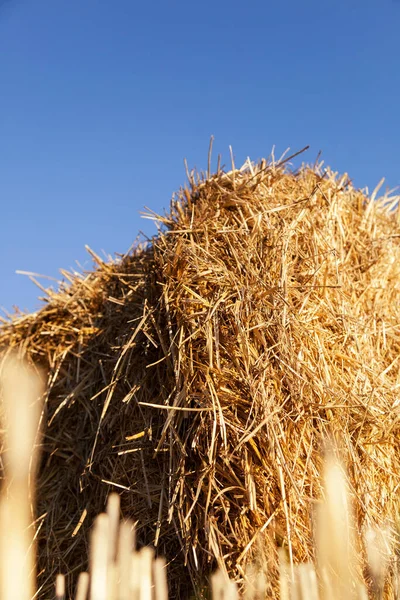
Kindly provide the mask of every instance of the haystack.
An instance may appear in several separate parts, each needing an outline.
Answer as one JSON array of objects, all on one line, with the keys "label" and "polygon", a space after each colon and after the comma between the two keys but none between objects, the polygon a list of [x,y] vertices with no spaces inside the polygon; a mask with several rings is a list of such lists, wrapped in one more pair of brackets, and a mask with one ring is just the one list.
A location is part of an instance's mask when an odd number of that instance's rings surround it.
[{"label": "haystack", "polygon": [[340,445],[348,465],[359,528],[372,523],[382,525],[395,514],[398,505],[400,352],[400,220],[399,197],[370,197],[353,187],[347,178],[317,165],[291,172],[286,162],[263,161],[255,166],[248,161],[243,168],[201,177],[190,176],[189,184],[172,200],[169,215],[157,218],[162,228],[152,242],[108,263],[93,255],[97,266],[92,273],[68,275],[70,283],[49,294],[46,303],[36,314],[18,315],[0,327],[0,348],[16,348],[48,371],[42,462],[39,477],[37,526],[40,551],[41,597],[48,597],[57,571],[68,573],[71,587],[76,573],[86,568],[88,531],[96,514],[104,508],[109,492],[119,491],[123,515],[138,520],[137,544],[151,544],[167,558],[171,594],[186,599],[194,588],[200,589],[216,565],[240,582],[246,577],[247,566],[262,555],[264,567],[276,570],[278,547],[285,548],[290,562],[313,559],[313,510],[321,495],[320,456],[323,440],[332,436]]}]

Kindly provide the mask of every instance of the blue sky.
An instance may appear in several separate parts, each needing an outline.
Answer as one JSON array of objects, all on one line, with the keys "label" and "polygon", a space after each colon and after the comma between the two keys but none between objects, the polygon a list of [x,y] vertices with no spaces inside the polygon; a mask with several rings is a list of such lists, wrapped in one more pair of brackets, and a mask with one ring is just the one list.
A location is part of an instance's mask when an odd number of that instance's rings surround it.
[{"label": "blue sky", "polygon": [[92,265],[83,247],[87,243],[98,253],[126,252],[141,229],[150,235],[155,229],[138,215],[145,205],[159,212],[168,207],[172,193],[186,180],[182,159],[187,158],[190,166],[206,167],[209,136],[215,135],[215,154],[222,153],[223,162],[229,162],[229,145],[233,146],[237,162],[268,156],[274,144],[278,155],[288,147],[295,151],[309,144],[311,148],[304,158],[312,162],[320,149],[333,169],[348,172],[357,186],[373,188],[383,176],[390,188],[400,185],[400,127],[399,106],[400,84],[400,0],[302,0],[241,2],[234,0],[171,1],[101,0],[0,0],[0,305],[10,311],[13,305],[30,310],[37,308],[40,291],[25,277],[14,274],[17,269],[58,277],[58,268],[74,268],[77,260],[88,269]]}]

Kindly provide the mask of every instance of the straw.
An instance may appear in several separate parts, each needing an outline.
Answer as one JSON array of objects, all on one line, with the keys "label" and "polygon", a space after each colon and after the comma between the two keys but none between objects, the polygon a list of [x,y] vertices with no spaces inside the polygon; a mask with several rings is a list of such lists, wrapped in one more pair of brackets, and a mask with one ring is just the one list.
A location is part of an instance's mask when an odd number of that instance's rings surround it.
[{"label": "straw", "polygon": [[157,217],[161,232],[147,245],[136,245],[129,254],[105,263],[94,252],[95,270],[84,274],[63,274],[67,281],[33,315],[18,315],[0,327],[0,348],[14,347],[48,371],[47,416],[38,484],[38,515],[45,515],[38,537],[41,595],[49,594],[59,570],[68,571],[67,592],[72,594],[78,573],[87,568],[86,557],[90,524],[103,509],[111,491],[121,493],[121,513],[135,521],[138,547],[151,544],[168,562],[170,598],[180,598],[208,586],[209,576],[216,567],[243,587],[246,570],[262,545],[270,579],[278,583],[278,546],[287,552],[291,578],[298,562],[314,562],[312,508],[322,495],[322,444],[329,435],[341,446],[345,463],[351,464],[349,481],[357,527],[385,527],[397,510],[400,421],[398,417],[400,334],[400,221],[397,197],[372,195],[354,188],[346,175],[340,176],[319,164],[291,172],[289,162],[278,164],[272,159],[203,177],[191,173],[189,184],[173,198],[169,214]]}]

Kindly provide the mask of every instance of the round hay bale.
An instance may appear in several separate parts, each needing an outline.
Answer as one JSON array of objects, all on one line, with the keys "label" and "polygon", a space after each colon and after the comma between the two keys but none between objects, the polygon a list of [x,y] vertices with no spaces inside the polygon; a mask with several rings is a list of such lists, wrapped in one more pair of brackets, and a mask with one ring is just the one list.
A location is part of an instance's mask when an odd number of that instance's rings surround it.
[{"label": "round hay bale", "polygon": [[291,562],[313,559],[312,517],[314,504],[321,494],[320,459],[323,440],[331,436],[339,443],[347,463],[359,526],[383,523],[395,513],[399,471],[400,307],[400,220],[397,197],[370,197],[353,187],[346,176],[341,177],[319,165],[292,172],[282,163],[262,163],[194,179],[172,199],[170,214],[158,218],[163,227],[151,243],[107,264],[94,255],[97,267],[93,274],[70,276],[71,284],[50,294],[46,304],[37,314],[18,316],[0,328],[0,348],[16,347],[49,371],[42,461],[38,487],[38,517],[42,598],[47,595],[59,570],[73,576],[86,567],[88,531],[95,515],[103,510],[109,491],[120,491],[123,515],[138,520],[138,544],[150,544],[167,557],[171,596],[187,598],[193,589],[199,589],[216,565],[240,582],[251,562],[259,561],[273,573],[278,567],[278,547],[284,547]]}]

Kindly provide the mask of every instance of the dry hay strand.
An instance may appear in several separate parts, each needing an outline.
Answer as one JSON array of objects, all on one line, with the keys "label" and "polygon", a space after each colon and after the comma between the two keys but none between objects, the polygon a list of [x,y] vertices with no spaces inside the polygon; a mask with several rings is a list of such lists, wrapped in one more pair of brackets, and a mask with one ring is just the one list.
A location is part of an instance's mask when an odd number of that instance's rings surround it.
[{"label": "dry hay strand", "polygon": [[163,227],[148,247],[139,247],[117,261],[106,263],[94,255],[98,268],[85,276],[74,275],[70,285],[50,294],[46,305],[37,314],[18,316],[0,328],[0,348],[15,348],[48,370],[47,417],[38,492],[38,525],[40,580],[44,597],[58,571],[69,573],[67,587],[86,566],[88,528],[96,514],[102,511],[110,491],[120,491],[122,513],[137,520],[137,544],[150,544],[167,557],[171,597],[187,598],[193,588],[199,591],[215,565],[241,585],[254,559],[272,574],[278,572],[278,548],[282,548],[292,572],[296,562],[313,560],[313,506],[321,494],[321,441],[330,435],[343,450],[343,459],[348,465],[358,527],[383,526],[396,510],[397,475],[400,463],[398,406],[400,339],[400,220],[397,196],[369,197],[337,174],[318,165],[291,172],[286,165],[271,160],[206,177],[190,176],[190,184],[173,199],[169,216],[154,217]]}]

